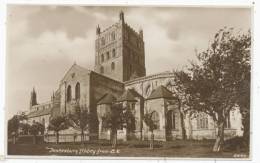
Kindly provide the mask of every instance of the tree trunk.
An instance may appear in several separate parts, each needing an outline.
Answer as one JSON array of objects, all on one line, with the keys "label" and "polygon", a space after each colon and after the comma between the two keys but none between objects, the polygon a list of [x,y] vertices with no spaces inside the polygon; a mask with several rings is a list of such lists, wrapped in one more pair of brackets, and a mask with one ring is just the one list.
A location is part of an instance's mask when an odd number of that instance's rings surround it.
[{"label": "tree trunk", "polygon": [[114,144],[113,140],[114,142],[114,132],[112,128],[110,131],[110,141],[113,149]]},{"label": "tree trunk", "polygon": [[185,126],[184,121],[184,116],[182,112],[180,110],[180,117],[181,123],[182,135],[182,139],[185,140],[187,139]]},{"label": "tree trunk", "polygon": [[117,130],[116,129],[112,129],[111,134],[112,132],[112,148],[116,149],[117,147]]},{"label": "tree trunk", "polygon": [[14,135],[12,136],[13,140],[13,144],[16,144],[16,136]]},{"label": "tree trunk", "polygon": [[117,149],[117,130],[115,130],[114,145],[114,149]]},{"label": "tree trunk", "polygon": [[151,136],[150,145],[150,149],[153,150],[154,148],[154,134],[152,130],[151,132]]},{"label": "tree trunk", "polygon": [[60,133],[56,132],[56,144],[60,143],[59,142],[59,134]]},{"label": "tree trunk", "polygon": [[249,147],[250,141],[250,112],[243,114],[242,115],[242,123],[244,128],[243,137],[245,143],[247,147]]},{"label": "tree trunk", "polygon": [[84,132],[85,131],[81,130],[81,142],[83,145],[84,141]]},{"label": "tree trunk", "polygon": [[192,141],[193,137],[193,131],[191,117],[189,113],[188,114],[188,119],[189,131],[188,136],[189,134],[189,139],[191,139]]},{"label": "tree trunk", "polygon": [[182,106],[181,101],[178,97],[178,108],[180,112],[181,127],[182,131],[182,139],[185,140],[186,140],[187,136],[186,138],[186,131],[184,121],[184,114],[182,110],[181,109],[181,104]]},{"label": "tree trunk", "polygon": [[213,152],[218,152],[222,151],[224,142],[224,121],[220,122],[219,122],[217,126],[217,131],[216,140],[213,148]]}]

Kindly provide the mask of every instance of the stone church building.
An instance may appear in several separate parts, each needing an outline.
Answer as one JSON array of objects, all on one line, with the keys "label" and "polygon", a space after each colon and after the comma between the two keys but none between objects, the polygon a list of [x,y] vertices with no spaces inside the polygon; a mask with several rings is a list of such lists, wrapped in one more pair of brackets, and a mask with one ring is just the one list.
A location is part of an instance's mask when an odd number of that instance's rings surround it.
[{"label": "stone church building", "polygon": [[[110,131],[103,128],[103,119],[106,113],[110,113],[113,102],[122,104],[123,108],[127,108],[133,114],[135,123],[134,131],[129,135],[125,128],[117,131],[118,138],[123,140],[132,139],[144,140],[149,139],[150,135],[148,128],[143,121],[144,115],[148,113],[153,113],[152,118],[157,128],[154,130],[155,140],[167,141],[182,138],[182,127],[185,127],[187,138],[192,139],[211,139],[215,138],[216,130],[214,121],[211,117],[203,113],[199,113],[199,116],[193,118],[185,115],[182,122],[178,101],[174,95],[174,73],[170,71],[160,73],[146,76],[145,59],[145,49],[142,29],[137,32],[128,25],[124,18],[124,13],[120,12],[119,17],[119,21],[103,30],[98,26],[96,29],[95,52],[95,64],[94,71],[86,69],[74,63],[64,76],[60,80],[58,89],[54,92],[49,101],[41,104],[37,103],[37,98],[35,88],[31,94],[30,108],[28,115],[28,122],[32,123],[37,121],[44,124],[46,128],[46,133],[51,134],[53,133],[47,130],[50,118],[59,115],[65,115],[74,111],[76,106],[87,110],[95,116],[96,121],[91,123],[87,132],[86,130],[87,139],[89,139],[91,134],[100,139],[110,139]],[[238,109],[234,109],[227,120],[225,131],[226,138],[237,136],[242,134],[242,125],[240,113]],[[81,132],[72,128],[60,132],[60,141],[68,142],[73,140],[73,135]],[[54,140],[46,137],[46,141],[56,141]]]}]

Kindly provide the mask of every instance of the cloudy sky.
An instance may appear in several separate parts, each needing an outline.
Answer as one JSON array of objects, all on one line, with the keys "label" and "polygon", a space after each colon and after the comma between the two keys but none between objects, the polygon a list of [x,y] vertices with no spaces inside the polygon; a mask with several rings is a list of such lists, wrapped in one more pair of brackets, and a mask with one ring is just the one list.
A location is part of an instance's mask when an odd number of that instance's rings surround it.
[{"label": "cloudy sky", "polygon": [[38,102],[42,102],[50,100],[51,93],[58,88],[59,81],[74,62],[89,69],[93,69],[94,65],[94,55],[95,29],[98,24],[103,29],[119,20],[119,11],[123,10],[125,14],[125,21],[137,31],[142,27],[144,34],[147,75],[173,69],[183,69],[190,61],[195,59],[195,49],[201,51],[207,48],[210,40],[219,29],[225,26],[229,27],[233,27],[238,30],[245,31],[249,29],[251,25],[251,14],[250,9],[242,8],[180,8],[132,7],[94,7],[72,6],[8,6],[7,21],[7,50],[6,63],[7,67],[6,96],[6,108],[8,113],[8,117],[18,111],[28,110],[30,98],[30,92],[34,86],[37,92]]}]

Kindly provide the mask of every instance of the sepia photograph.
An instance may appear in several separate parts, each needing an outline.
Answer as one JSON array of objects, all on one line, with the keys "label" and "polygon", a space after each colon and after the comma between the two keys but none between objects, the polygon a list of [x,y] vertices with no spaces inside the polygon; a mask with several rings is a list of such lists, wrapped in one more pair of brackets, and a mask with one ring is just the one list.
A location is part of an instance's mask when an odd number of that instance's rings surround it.
[{"label": "sepia photograph", "polygon": [[91,158],[158,158],[206,159],[211,158],[247,160],[251,158],[250,87],[251,79],[252,7],[184,6],[100,6],[66,5],[23,5],[7,4],[6,20],[6,90],[5,94],[6,112],[5,116],[6,122],[6,148],[8,156],[48,156],[52,158],[58,156],[81,156]]}]

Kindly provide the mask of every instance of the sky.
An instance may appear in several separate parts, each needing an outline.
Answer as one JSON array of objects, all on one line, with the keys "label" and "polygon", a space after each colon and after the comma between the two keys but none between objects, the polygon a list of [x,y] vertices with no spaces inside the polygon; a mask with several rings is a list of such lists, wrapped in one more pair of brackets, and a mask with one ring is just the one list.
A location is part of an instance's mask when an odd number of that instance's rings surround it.
[{"label": "sky", "polygon": [[49,101],[53,91],[58,90],[59,82],[74,62],[88,69],[93,70],[94,66],[96,28],[98,23],[102,30],[111,25],[119,21],[119,12],[122,10],[125,14],[125,21],[137,31],[141,28],[144,33],[146,67],[147,75],[175,69],[182,69],[189,64],[190,61],[196,60],[195,51],[201,51],[206,50],[215,34],[218,30],[224,27],[232,27],[239,31],[246,32],[251,26],[251,10],[247,8],[224,8],[158,7],[123,7],[67,6],[49,6],[9,5],[7,9],[7,30],[6,79],[6,102],[7,118],[20,111],[29,110],[30,94],[34,86],[37,93],[37,99],[39,103]]}]

